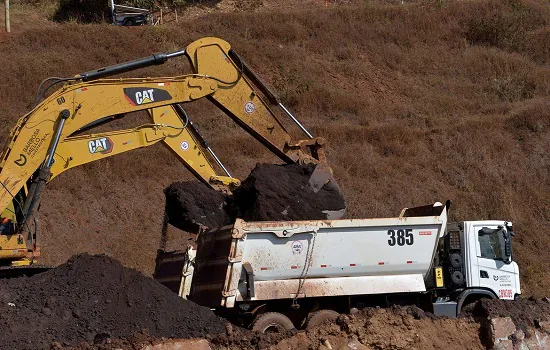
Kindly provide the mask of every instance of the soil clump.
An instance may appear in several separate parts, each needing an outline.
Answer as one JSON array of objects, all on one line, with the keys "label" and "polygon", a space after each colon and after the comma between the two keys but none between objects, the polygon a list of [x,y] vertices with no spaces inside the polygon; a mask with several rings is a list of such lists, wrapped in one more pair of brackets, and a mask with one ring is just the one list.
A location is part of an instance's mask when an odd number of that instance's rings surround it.
[{"label": "soil clump", "polygon": [[145,330],[151,337],[190,338],[200,337],[224,332],[226,322],[216,316],[208,309],[197,305],[181,298],[157,282],[132,269],[125,268],[117,261],[104,255],[94,255],[83,254],[72,257],[68,262],[52,270],[26,278],[0,280],[0,326],[2,330],[2,340],[0,349],[34,349],[49,348],[54,341],[67,346],[75,346],[82,343],[100,343],[109,338],[126,338]]},{"label": "soil clump", "polygon": [[510,317],[518,329],[525,331],[529,328],[534,328],[538,327],[540,321],[550,321],[550,300],[542,299],[520,299],[515,301],[495,299],[481,299],[473,305],[466,308],[463,314],[466,316],[472,316],[479,320],[490,318],[503,317]]},{"label": "soil clump", "polygon": [[233,196],[227,196],[201,183],[193,181],[175,182],[165,189],[166,201],[166,213],[170,224],[185,231],[195,232],[202,227],[212,228],[230,224],[238,217],[250,221],[303,220],[318,220],[330,218],[335,213],[343,212],[347,206],[340,188],[335,182],[329,181],[316,192],[309,184],[309,180],[315,169],[315,165],[286,164],[288,165],[258,164],[237,189],[233,192]]},{"label": "soil clump", "polygon": [[346,203],[338,186],[332,182],[328,182],[316,193],[309,184],[309,180],[315,169],[315,165],[308,165],[304,166],[296,164],[283,165],[265,164],[258,164],[250,174],[234,192],[234,204],[238,209],[238,216],[248,221],[306,220],[318,220],[330,218],[328,213],[341,211],[346,208]]},{"label": "soil clump", "polygon": [[226,210],[227,202],[226,204],[227,196],[220,192],[212,189],[203,183],[196,181],[185,181],[181,182],[174,182],[164,190],[166,198],[166,214],[170,223],[174,226],[185,231],[196,232],[202,227],[212,228],[229,224],[231,220]]}]

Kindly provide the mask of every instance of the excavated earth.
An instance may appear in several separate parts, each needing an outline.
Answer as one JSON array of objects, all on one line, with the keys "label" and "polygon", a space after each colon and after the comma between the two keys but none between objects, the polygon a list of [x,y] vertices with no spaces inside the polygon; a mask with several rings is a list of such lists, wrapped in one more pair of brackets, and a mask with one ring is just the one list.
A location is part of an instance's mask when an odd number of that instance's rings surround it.
[{"label": "excavated earth", "polygon": [[[373,349],[445,349],[450,350],[485,349],[479,338],[480,325],[471,318],[451,319],[439,318],[426,314],[416,307],[393,307],[385,309],[368,308],[352,315],[340,315],[335,322],[330,321],[307,330],[282,333],[260,334],[232,326],[227,328],[225,333],[207,337],[211,349],[222,350],[246,350],[269,349],[275,350],[304,349],[320,350],[337,349],[356,349],[360,350]],[[149,338],[144,333],[127,339],[113,339],[103,344],[83,344],[76,349],[82,350],[101,349],[176,349],[174,348],[153,348],[157,344],[170,344],[171,341],[156,340]],[[187,346],[182,348],[191,350],[207,348]],[[67,347],[66,350],[75,348]]]},{"label": "excavated earth", "polygon": [[310,179],[316,166],[292,164],[286,165],[258,164],[250,174],[234,192],[234,204],[237,208],[238,216],[248,221],[308,220],[327,219],[329,212],[336,212],[346,209],[346,204],[342,192],[336,183],[328,182],[316,193],[309,184]]},{"label": "excavated earth", "polygon": [[175,182],[165,189],[166,203],[166,213],[170,224],[185,231],[196,232],[201,227],[213,228],[231,223],[238,217],[250,221],[295,220],[304,220],[327,219],[328,213],[343,212],[347,206],[342,193],[337,184],[329,181],[316,192],[309,184],[310,178],[316,166],[292,164],[285,165],[263,164],[258,164],[249,175],[235,191],[233,196],[227,196],[201,183],[195,181]]},{"label": "excavated earth", "polygon": [[[544,300],[523,300],[516,302],[493,300],[482,300],[473,305],[469,312],[459,318],[437,317],[414,306],[396,306],[388,308],[368,308],[349,315],[342,314],[334,321],[328,321],[311,329],[282,333],[260,334],[232,326],[227,326],[225,333],[207,336],[203,344],[208,341],[210,347],[196,346],[200,339],[181,343],[185,349],[245,350],[269,349],[274,350],[305,349],[318,350],[341,349],[354,349],[358,350],[381,349],[407,350],[412,349],[445,349],[449,350],[478,349],[522,349],[539,350],[548,349],[550,345],[550,327],[544,322],[550,314],[548,310],[550,303]],[[103,344],[84,344],[77,348],[81,350],[102,349],[144,349],[149,350],[179,349],[169,346],[179,341],[153,339],[142,333],[127,339],[113,339]],[[502,324],[502,320],[510,316],[514,323]],[[493,338],[506,337],[493,344]],[[472,314],[471,310],[485,310],[480,313]],[[491,329],[490,324],[501,325]],[[520,315],[523,309],[525,313]]]},{"label": "excavated earth", "polygon": [[550,299],[530,299],[522,299],[514,301],[483,299],[474,304],[469,306],[467,310],[465,310],[465,314],[473,317],[479,320],[490,318],[503,317],[510,317],[519,330],[527,331],[530,328],[538,328],[541,321],[550,321]]},{"label": "excavated earth", "polygon": [[165,211],[170,223],[176,227],[185,231],[196,232],[202,227],[218,227],[228,224],[232,221],[226,211],[227,202],[227,196],[218,191],[212,189],[203,183],[196,181],[181,181],[173,183],[164,190],[166,201]]},{"label": "excavated earth", "polygon": [[83,254],[72,257],[67,263],[46,272],[27,278],[0,280],[0,326],[2,330],[0,349],[38,349],[49,348],[54,341],[66,346],[76,346],[82,343],[101,343],[110,338],[129,338],[144,330],[152,337],[189,338],[204,337],[209,334],[217,334],[225,331],[225,321],[217,317],[208,309],[182,299],[160,284],[136,271],[122,266],[119,262],[104,255],[94,255]]},{"label": "excavated earth", "polygon": [[516,327],[510,331],[521,330],[525,340],[511,338],[515,344],[539,344],[532,349],[545,349],[550,336],[550,299],[527,299],[516,301],[482,300],[468,308],[463,317],[454,319],[436,317],[413,306],[382,308],[368,308],[349,315],[340,315],[335,322],[328,322],[311,329],[284,333],[260,334],[237,327],[216,316],[208,309],[182,299],[157,282],[132,269],[125,268],[117,261],[104,255],[81,254],[73,257],[66,263],[46,272],[26,278],[0,280],[0,326],[2,330],[0,349],[72,349],[84,350],[131,349],[148,350],[181,348],[190,349],[274,349],[360,349],[477,349],[492,348],[490,321],[509,317]]}]

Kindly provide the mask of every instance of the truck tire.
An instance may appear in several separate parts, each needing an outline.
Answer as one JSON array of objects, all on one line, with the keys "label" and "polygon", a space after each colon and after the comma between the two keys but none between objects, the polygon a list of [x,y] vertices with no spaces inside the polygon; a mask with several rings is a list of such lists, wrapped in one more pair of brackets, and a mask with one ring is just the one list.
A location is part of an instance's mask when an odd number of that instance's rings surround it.
[{"label": "truck tire", "polygon": [[450,255],[449,259],[452,267],[457,268],[458,268],[462,267],[463,261],[463,260],[460,254],[456,253],[454,253]]},{"label": "truck tire", "polygon": [[310,328],[321,324],[326,321],[332,321],[336,320],[339,316],[340,314],[334,310],[324,309],[325,310],[320,310],[311,314],[308,318],[306,324],[306,329],[310,329]]},{"label": "truck tire", "polygon": [[135,20],[131,18],[126,18],[123,22],[123,26],[134,26],[135,24]]},{"label": "truck tire", "polygon": [[284,332],[295,329],[293,322],[289,318],[284,315],[280,313],[274,312],[268,312],[260,315],[256,317],[251,326],[251,329],[262,333],[273,332],[283,333]]}]

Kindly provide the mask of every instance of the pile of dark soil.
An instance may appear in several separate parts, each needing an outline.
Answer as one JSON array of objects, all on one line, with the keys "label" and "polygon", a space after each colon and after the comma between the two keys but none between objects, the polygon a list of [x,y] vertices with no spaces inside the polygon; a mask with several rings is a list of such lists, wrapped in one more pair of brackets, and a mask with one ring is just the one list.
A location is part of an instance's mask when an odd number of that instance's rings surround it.
[{"label": "pile of dark soil", "polygon": [[265,164],[258,164],[250,174],[234,192],[234,202],[238,209],[238,216],[248,221],[295,220],[310,220],[331,218],[331,213],[346,209],[346,203],[338,186],[331,181],[326,184],[316,193],[309,184],[309,179],[315,169],[315,165],[303,166],[296,164],[283,165]]},{"label": "pile of dark soil", "polygon": [[166,213],[170,224],[185,231],[196,232],[201,226],[211,228],[229,224],[238,217],[250,221],[299,220],[307,220],[340,218],[344,213],[346,205],[343,195],[337,184],[330,181],[316,191],[309,185],[310,178],[315,169],[315,165],[305,166],[294,164],[285,165],[263,164],[258,164],[249,175],[235,191],[233,196],[226,196],[199,182],[190,181],[174,183],[165,189],[166,201]]},{"label": "pile of dark soil", "polygon": [[2,331],[0,349],[37,349],[48,348],[55,341],[67,346],[73,346],[83,343],[100,343],[109,338],[128,338],[139,332],[146,331],[151,337],[192,338],[225,332],[225,321],[217,317],[208,309],[182,299],[157,282],[132,269],[125,268],[117,261],[103,255],[94,255],[83,254],[72,257],[67,263],[49,271],[27,278],[0,280],[0,327]]},{"label": "pile of dark soil", "polygon": [[196,181],[174,182],[164,190],[166,198],[166,214],[170,223],[176,227],[185,231],[196,232],[202,227],[206,227],[211,228],[225,225],[231,222],[229,215],[226,212],[226,196],[220,192],[212,189],[203,183]]},{"label": "pile of dark soil", "polygon": [[514,301],[501,300],[497,299],[480,299],[470,310],[466,310],[465,315],[480,319],[479,318],[511,317],[514,323],[518,329],[526,330],[531,327],[537,327],[539,321],[550,321],[550,302],[540,299],[522,299]]}]

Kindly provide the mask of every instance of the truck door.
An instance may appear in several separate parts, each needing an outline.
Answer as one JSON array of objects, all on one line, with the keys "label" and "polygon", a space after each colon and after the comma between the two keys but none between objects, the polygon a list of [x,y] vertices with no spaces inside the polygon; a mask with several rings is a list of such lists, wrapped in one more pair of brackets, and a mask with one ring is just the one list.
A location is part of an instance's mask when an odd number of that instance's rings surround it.
[{"label": "truck door", "polygon": [[476,237],[475,241],[477,257],[477,269],[472,269],[472,273],[478,273],[479,281],[479,287],[490,288],[500,299],[514,299],[515,294],[518,293],[517,279],[516,277],[519,272],[518,265],[513,261],[507,263],[507,259],[505,255],[505,247],[503,234],[499,227],[499,223],[491,223],[493,224],[481,223],[472,225],[473,230],[471,234]]}]

